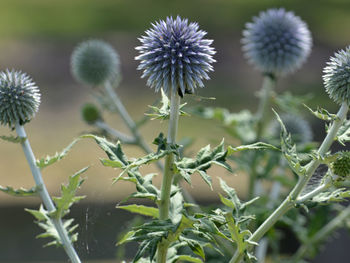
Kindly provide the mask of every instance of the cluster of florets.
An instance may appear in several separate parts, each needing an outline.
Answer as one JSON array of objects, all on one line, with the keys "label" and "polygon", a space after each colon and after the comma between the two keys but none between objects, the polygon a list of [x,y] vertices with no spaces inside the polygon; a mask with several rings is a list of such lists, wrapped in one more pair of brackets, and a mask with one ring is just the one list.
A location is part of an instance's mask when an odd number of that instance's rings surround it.
[{"label": "cluster of florets", "polygon": [[204,86],[202,79],[209,79],[207,72],[214,70],[211,65],[215,61],[212,56],[215,54],[214,48],[209,45],[214,41],[202,38],[206,35],[206,32],[199,30],[198,23],[189,23],[187,19],[181,19],[179,16],[175,19],[168,17],[165,22],[162,20],[152,25],[152,28],[146,31],[146,35],[140,38],[142,45],[136,48],[141,54],[134,59],[141,60],[138,70],[143,70],[143,77],[148,77],[147,85],[153,88],[157,91],[163,88],[165,92],[171,87],[178,90],[180,96],[186,93],[193,93],[196,88]]},{"label": "cluster of florets", "polygon": [[323,77],[324,83],[326,90],[329,95],[335,102],[340,104],[345,101],[350,106],[350,47],[348,47],[344,50],[340,50],[339,52],[335,53],[334,57],[330,57],[330,61],[324,69],[324,73]]},{"label": "cluster of florets", "polygon": [[30,121],[38,110],[40,103],[40,94],[39,89],[31,78],[26,74],[19,71],[7,70],[0,73],[0,125],[7,125],[13,128],[16,123],[22,125]]},{"label": "cluster of florets", "polygon": [[119,71],[119,57],[115,50],[108,44],[102,41],[98,40],[89,40],[81,43],[76,47],[72,55],[71,60],[71,67],[72,73],[76,80],[84,84],[95,86],[100,85],[108,81],[113,81],[118,73]]},{"label": "cluster of florets", "polygon": [[243,32],[243,37],[242,41],[245,54],[249,61],[264,73],[279,75],[283,75],[294,71],[300,67],[306,60],[311,50],[312,42],[311,34],[305,22],[304,22],[292,12],[288,12],[282,9],[271,9],[260,13],[258,17],[254,17],[252,23],[247,23],[246,28]]},{"label": "cluster of florets", "polygon": [[350,175],[350,152],[341,152],[335,161],[332,165],[332,169],[333,173],[340,177],[340,179],[344,179]]}]

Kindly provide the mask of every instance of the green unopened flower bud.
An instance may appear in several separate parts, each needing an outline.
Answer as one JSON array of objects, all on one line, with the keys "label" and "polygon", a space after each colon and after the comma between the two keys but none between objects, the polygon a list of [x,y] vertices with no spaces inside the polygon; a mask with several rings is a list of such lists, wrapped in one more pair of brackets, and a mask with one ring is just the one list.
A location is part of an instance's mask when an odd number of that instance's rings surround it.
[{"label": "green unopened flower bud", "polygon": [[71,70],[73,75],[78,82],[85,84],[94,86],[103,84],[106,81],[112,81],[116,76],[119,71],[119,57],[116,51],[108,44],[102,41],[98,40],[90,40],[81,43],[77,46],[73,52],[71,59]]},{"label": "green unopened flower bud", "polygon": [[96,122],[97,121],[102,119],[101,116],[99,109],[93,104],[91,103],[87,103],[82,106],[81,112],[83,120],[89,124],[92,124]]},{"label": "green unopened flower bud", "polygon": [[341,50],[334,55],[327,64],[323,71],[324,73],[323,77],[325,88],[330,97],[337,103],[341,104],[345,102],[350,105],[350,46],[345,49],[346,50]]},{"label": "green unopened flower bud", "polygon": [[350,152],[341,152],[337,159],[336,160],[332,165],[332,169],[334,174],[338,175],[341,179],[344,179],[350,175]]},{"label": "green unopened flower bud", "polygon": [[39,89],[31,78],[26,74],[19,71],[7,70],[0,73],[0,124],[13,128],[16,123],[22,125],[30,121],[38,110],[40,103],[40,94]]}]

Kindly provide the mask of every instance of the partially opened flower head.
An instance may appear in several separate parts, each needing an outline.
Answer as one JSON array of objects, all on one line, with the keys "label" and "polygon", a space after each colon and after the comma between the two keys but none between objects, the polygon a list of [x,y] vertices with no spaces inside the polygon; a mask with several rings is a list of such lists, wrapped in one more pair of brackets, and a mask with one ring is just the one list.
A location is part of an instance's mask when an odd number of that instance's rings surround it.
[{"label": "partially opened flower head", "polygon": [[99,40],[89,40],[81,43],[77,46],[73,52],[71,59],[71,70],[73,75],[77,81],[85,84],[95,86],[100,85],[107,81],[113,81],[119,71],[119,57],[116,51],[107,43],[103,41]]},{"label": "partially opened flower head", "polygon": [[312,44],[311,34],[305,22],[304,22],[292,12],[288,12],[282,9],[271,9],[260,13],[258,17],[254,17],[252,22],[246,24],[246,28],[243,32],[243,37],[242,41],[244,54],[254,66],[264,73],[278,75],[284,75],[294,71],[300,67],[306,60],[311,50]]},{"label": "partially opened flower head", "polygon": [[327,64],[323,71],[324,73],[323,77],[325,88],[330,97],[337,103],[341,104],[341,103],[345,102],[350,106],[350,46],[345,49],[346,50],[341,50],[334,55]]},{"label": "partially opened flower head", "polygon": [[34,116],[38,110],[40,103],[40,94],[39,89],[31,78],[26,74],[19,71],[7,70],[0,73],[0,125],[7,125],[12,128],[14,127],[16,123],[22,125],[30,121]]},{"label": "partially opened flower head", "polygon": [[208,72],[213,70],[212,63],[216,61],[212,57],[215,53],[214,48],[210,46],[213,41],[203,38],[207,33],[199,29],[198,23],[189,23],[187,19],[182,19],[178,15],[176,19],[169,17],[164,21],[162,20],[152,25],[152,28],[146,31],[146,35],[140,38],[142,45],[136,48],[141,54],[134,59],[141,61],[138,69],[143,71],[142,77],[148,77],[147,85],[158,91],[162,88],[166,91],[172,88],[177,89],[180,96],[182,96],[186,93],[193,93],[197,87],[204,87],[202,79],[209,79]]}]

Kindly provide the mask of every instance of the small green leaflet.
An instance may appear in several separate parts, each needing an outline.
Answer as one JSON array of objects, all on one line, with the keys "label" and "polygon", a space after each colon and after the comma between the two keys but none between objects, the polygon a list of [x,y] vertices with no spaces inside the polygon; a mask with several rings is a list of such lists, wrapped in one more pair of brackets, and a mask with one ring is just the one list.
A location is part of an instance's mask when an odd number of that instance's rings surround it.
[{"label": "small green leaflet", "polygon": [[[53,245],[58,246],[62,246],[62,243],[58,233],[53,223],[52,222],[53,219],[51,219],[49,213],[41,205],[39,210],[25,209],[26,211],[30,213],[35,217],[37,221],[36,222],[41,228],[45,230],[45,232],[41,234],[37,235],[37,238],[51,238],[54,240],[44,245],[47,246],[51,246]],[[68,219],[70,220],[64,220],[63,222],[63,226],[66,230],[70,238],[71,242],[73,242],[77,241],[77,238],[78,234],[74,232],[78,226],[79,225],[72,225],[73,221],[73,219]]]},{"label": "small green leaflet", "polygon": [[36,161],[36,165],[41,169],[42,169],[57,162],[64,158],[72,148],[80,139],[78,139],[80,138],[76,139],[72,142],[65,148],[59,153],[55,152],[57,153],[53,156],[47,156]]},{"label": "small green leaflet", "polygon": [[220,144],[211,151],[210,144],[200,150],[196,155],[195,159],[190,158],[186,158],[186,157],[179,161],[175,163],[176,168],[178,173],[191,185],[191,175],[198,172],[205,182],[212,188],[212,180],[210,176],[205,172],[210,168],[212,164],[215,164],[223,167],[229,171],[232,171],[231,167],[226,163],[227,150],[224,149],[224,139]]},{"label": "small green leaflet", "polygon": [[0,138],[1,139],[8,142],[17,143],[21,143],[25,141],[27,139],[25,138],[24,138],[16,136],[16,137],[12,135],[9,136],[1,135]]},{"label": "small green leaflet", "polygon": [[177,262],[187,262],[200,263],[204,262],[201,259],[197,258],[187,255],[177,255],[179,256],[175,256],[172,262],[174,263]]},{"label": "small green leaflet", "polygon": [[69,208],[75,203],[79,201],[84,198],[86,197],[84,196],[75,196],[76,192],[84,181],[85,180],[80,177],[80,175],[86,171],[89,167],[85,167],[73,175],[69,177],[69,181],[67,185],[68,186],[62,185],[61,188],[61,193],[62,193],[61,197],[53,197],[53,201],[55,202],[56,206],[56,210],[50,214],[51,217],[56,218],[60,218],[64,217],[68,212],[69,214]]},{"label": "small green leaflet", "polygon": [[116,208],[128,211],[134,213],[141,214],[139,215],[149,216],[154,218],[158,218],[159,216],[159,209],[154,207],[150,207],[142,205],[138,205],[134,204],[132,205],[116,206]]},{"label": "small green leaflet", "polygon": [[286,160],[291,168],[297,175],[301,176],[305,175],[306,171],[305,167],[303,167],[300,163],[302,159],[299,157],[296,149],[296,145],[293,142],[290,134],[288,133],[284,124],[277,112],[273,110],[279,123],[280,123],[281,129],[281,149]]},{"label": "small green leaflet", "polygon": [[236,147],[229,146],[227,150],[228,150],[227,155],[228,153],[228,156],[236,152],[248,150],[270,150],[281,151],[280,149],[270,144],[262,142],[259,142],[251,144],[247,145],[244,145]]},{"label": "small green leaflet", "polygon": [[[164,120],[168,119],[170,115],[170,103],[169,99],[164,92],[162,88],[161,90],[161,97],[162,95],[161,102],[161,107],[157,108],[159,107],[149,105],[149,109],[150,107],[153,111],[153,113],[146,113],[147,116],[151,117],[151,120],[159,119]],[[185,103],[183,104],[181,104],[179,108],[180,114],[180,116],[188,116],[188,114],[181,109],[187,104]]]},{"label": "small green leaflet", "polygon": [[330,113],[326,110],[322,108],[318,107],[315,111],[310,108],[306,105],[304,103],[304,105],[313,115],[322,120],[327,121],[333,121],[338,119],[337,115],[336,114],[332,114]]},{"label": "small green leaflet", "polygon": [[10,195],[18,197],[34,196],[38,195],[38,187],[33,187],[29,189],[19,188],[20,189],[15,189],[12,187],[8,186],[6,187],[0,186],[0,191],[1,191]]},{"label": "small green leaflet", "polygon": [[350,190],[346,190],[345,188],[340,188],[333,191],[334,192],[329,192],[329,191],[321,193],[311,199],[313,200],[311,201],[316,202],[326,204],[333,202],[341,202],[347,200],[345,199],[350,197]]}]

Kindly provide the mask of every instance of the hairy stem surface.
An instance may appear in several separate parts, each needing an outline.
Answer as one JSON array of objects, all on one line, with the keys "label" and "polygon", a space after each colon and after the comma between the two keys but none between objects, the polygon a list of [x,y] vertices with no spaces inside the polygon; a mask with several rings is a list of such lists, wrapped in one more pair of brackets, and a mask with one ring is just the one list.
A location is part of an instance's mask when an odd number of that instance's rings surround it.
[{"label": "hairy stem surface", "polygon": [[[170,196],[172,183],[174,175],[173,167],[174,161],[174,154],[170,153],[172,154],[167,155],[165,160],[165,164],[163,177],[161,189],[161,199],[159,205],[159,219],[164,220],[168,219],[169,217]],[[169,122],[168,135],[167,140],[168,146],[175,144],[178,124],[179,115],[180,97],[177,93],[177,89],[173,88],[171,89],[170,112],[170,117]],[[167,254],[168,246],[163,240],[158,246],[158,250],[157,263],[165,263]]]},{"label": "hairy stem surface", "polygon": [[[21,144],[26,158],[31,170],[34,179],[40,196],[43,202],[45,207],[48,212],[52,212],[56,210],[56,208],[49,194],[42,178],[41,171],[36,165],[36,160],[31,147],[25,131],[23,126],[16,123],[16,131],[19,137],[25,139]],[[58,233],[59,237],[64,249],[72,262],[75,263],[79,263],[81,262],[71,242],[67,232],[63,226],[61,218],[50,218],[50,219]]]},{"label": "hairy stem surface", "polygon": [[[249,239],[249,241],[258,242],[273,225],[288,211],[295,205],[295,202],[302,191],[320,164],[320,160],[312,160],[307,166],[305,175],[299,177],[298,182],[290,193],[277,209],[267,218],[253,234]],[[336,136],[339,129],[343,123],[346,117],[349,107],[345,101],[341,106],[337,114],[337,119],[333,121],[328,133],[324,140],[319,148],[317,153],[322,156],[328,151],[334,140]],[[238,263],[242,260],[244,255],[237,250],[235,254],[230,261],[230,263]]]}]

